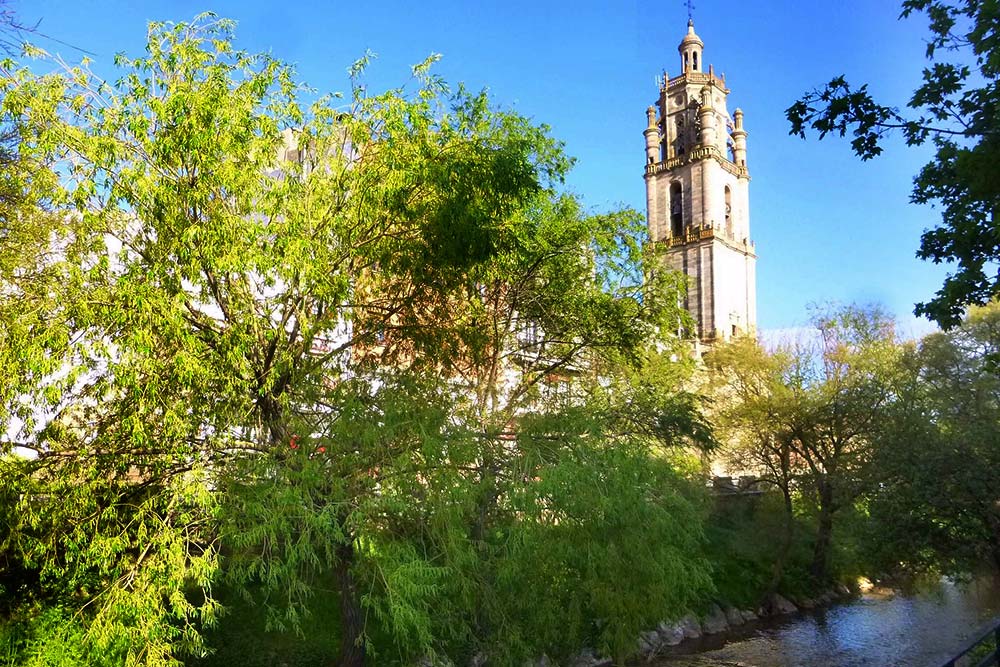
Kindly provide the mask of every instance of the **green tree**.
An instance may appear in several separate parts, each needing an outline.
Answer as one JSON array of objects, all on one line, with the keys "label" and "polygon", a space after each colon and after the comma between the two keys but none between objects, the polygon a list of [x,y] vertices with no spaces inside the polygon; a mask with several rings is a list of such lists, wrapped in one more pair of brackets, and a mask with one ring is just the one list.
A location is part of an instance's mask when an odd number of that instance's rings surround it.
[{"label": "green tree", "polygon": [[[541,431],[535,423],[523,437],[528,457],[546,456],[548,460],[535,468],[535,481],[513,487],[509,507],[519,523],[504,532],[506,556],[498,561],[496,589],[498,619],[507,619],[494,641],[528,648],[505,664],[522,664],[543,650],[551,658],[568,663],[582,646],[591,646],[623,666],[636,650],[636,637],[666,618],[676,618],[700,606],[712,595],[711,566],[704,556],[703,520],[690,486],[662,456],[650,456],[647,442],[641,439],[611,438],[595,443],[594,433],[579,432],[580,424],[599,430],[601,425],[583,410],[565,415],[560,452],[551,440],[556,431],[550,418]],[[538,442],[544,433],[548,442]]]},{"label": "green tree", "polygon": [[[331,588],[339,605],[339,665],[356,666],[378,650],[380,663],[487,650],[510,664],[581,640],[622,655],[640,628],[686,608],[709,587],[696,512],[669,466],[650,456],[649,440],[607,429],[586,405],[596,367],[643,357],[647,339],[677,317],[674,279],[647,271],[635,214],[585,215],[575,201],[552,192],[571,162],[544,128],[491,106],[485,95],[447,89],[425,62],[414,69],[414,87],[369,96],[355,64],[349,100],[311,97],[284,63],[234,49],[231,23],[207,14],[188,24],[152,24],[145,57],[117,57],[123,75],[110,85],[83,66],[43,77],[9,67],[3,79],[3,113],[19,129],[19,156],[41,166],[29,179],[51,212],[49,228],[30,233],[29,207],[10,224],[20,244],[3,246],[0,424],[35,455],[0,457],[2,496],[17,499],[5,552],[40,572],[38,599],[71,613],[83,636],[79,660],[162,666],[210,651],[202,631],[219,617],[218,583],[265,606],[270,627],[295,632],[319,591]],[[535,546],[558,580],[549,582],[564,605],[531,605],[504,592],[504,584],[530,574]],[[67,642],[44,630],[59,626],[20,599],[38,650],[58,653]],[[597,537],[613,529],[642,556],[626,569],[620,549]],[[698,422],[691,403],[680,401],[671,429]],[[574,551],[586,537],[588,558]]]},{"label": "green tree", "polygon": [[1000,350],[1000,308],[996,304],[972,308],[961,325],[948,332],[925,336],[911,362],[914,388],[907,402],[912,406],[904,421],[898,422],[878,461],[883,478],[868,502],[872,519],[872,535],[868,542],[874,562],[893,575],[899,569],[944,571],[955,574],[969,573],[989,562],[1000,569],[1000,515],[997,508],[997,458],[995,435],[1000,419],[1000,378],[996,375],[995,356]]},{"label": "green tree", "polygon": [[851,506],[870,482],[869,466],[880,439],[883,419],[893,407],[901,348],[895,340],[892,321],[879,309],[853,306],[817,312],[814,316],[815,339],[800,342],[772,355],[761,352],[754,343],[743,343],[721,355],[726,377],[736,378],[729,392],[731,401],[724,413],[731,425],[744,434],[743,446],[751,461],[761,467],[773,484],[787,488],[794,478],[812,498],[816,508],[816,526],[811,573],[818,584],[828,581],[834,520],[843,509]]},{"label": "green tree", "polygon": [[1000,278],[993,269],[1000,255],[997,232],[1000,187],[994,166],[1000,158],[1000,48],[998,44],[999,7],[991,0],[904,0],[902,18],[919,12],[927,15],[931,34],[926,53],[931,64],[923,70],[923,82],[907,103],[910,114],[874,101],[865,84],[856,88],[839,75],[822,89],[807,94],[786,110],[793,134],[804,136],[807,128],[818,132],[820,137],[852,133],[854,153],[866,161],[882,152],[882,139],[893,131],[900,131],[909,146],[933,142],[936,156],[915,176],[912,201],[942,206],[942,224],[924,232],[917,256],[938,263],[955,263],[956,268],[933,298],[916,305],[915,314],[925,315],[947,328],[959,323],[966,305],[987,303],[1000,292]]},{"label": "green tree", "polygon": [[[286,594],[286,614],[310,593],[306,582],[323,568],[334,568],[342,610],[341,664],[360,664],[364,650],[360,593],[355,580],[361,528],[379,482],[369,472],[414,464],[414,433],[375,419],[363,393],[341,397],[350,375],[344,353],[374,343],[379,321],[450,288],[464,268],[485,260],[506,243],[511,217],[569,165],[554,141],[519,116],[491,110],[482,95],[450,94],[425,64],[415,68],[416,91],[367,96],[355,67],[353,94],[345,109],[334,109],[329,97],[307,106],[289,68],[272,58],[234,50],[229,22],[205,15],[191,24],[152,25],[146,57],[117,59],[124,74],[113,86],[94,77],[85,67],[39,78],[27,70],[8,71],[3,81],[4,111],[22,128],[21,155],[56,168],[66,186],[49,181],[58,234],[29,236],[38,251],[14,259],[3,291],[6,328],[4,418],[21,418],[21,444],[34,447],[36,458],[5,457],[3,483],[21,499],[14,547],[70,605],[86,610],[88,640],[97,652],[144,664],[172,664],[179,655],[205,650],[197,628],[218,614],[211,592],[231,508],[255,503],[275,510],[264,529],[284,540],[259,540],[256,562],[238,571]],[[409,276],[406,289],[368,299],[365,280],[380,272]],[[365,431],[342,434],[336,424],[360,425],[342,415],[366,412]],[[287,478],[300,501],[284,503],[274,484]],[[315,483],[322,460],[338,462],[328,479]],[[406,379],[390,380],[377,396],[389,396]]]},{"label": "green tree", "polygon": [[[432,375],[447,378],[454,422],[465,428],[471,447],[459,475],[467,502],[460,510],[467,533],[436,560],[464,573],[458,581],[480,581],[476,602],[456,603],[469,595],[458,591],[435,603],[436,614],[453,632],[466,627],[465,646],[515,665],[544,653],[564,658],[590,644],[624,659],[634,647],[634,637],[667,615],[679,615],[708,587],[705,562],[698,548],[701,532],[696,513],[681,493],[687,486],[653,450],[708,437],[694,401],[678,388],[682,375],[650,373],[652,363],[665,355],[654,352],[657,341],[667,349],[679,342],[661,333],[678,318],[678,277],[648,270],[654,258],[643,245],[644,228],[638,214],[583,215],[573,198],[542,198],[518,215],[512,242],[494,257],[470,268],[451,292],[396,313],[365,363],[427,368]],[[585,564],[566,540],[573,526],[578,536],[617,530],[622,541],[649,542],[650,549],[636,551],[628,573],[615,569],[623,564],[618,546],[588,544]],[[559,573],[559,588],[543,594],[543,578],[534,573],[545,553],[547,573]],[[388,274],[376,292],[394,293],[407,277]],[[677,532],[674,513],[688,517],[689,529]],[[584,499],[606,509],[600,512],[583,512]],[[679,580],[668,574],[684,568],[689,575]],[[616,607],[607,589],[612,580],[616,591]],[[406,333],[416,329],[429,334],[417,339]],[[659,471],[654,475],[638,474],[638,467]],[[536,582],[527,589],[516,581]],[[642,396],[641,408],[630,399]]]},{"label": "green tree", "polygon": [[791,382],[797,356],[790,350],[767,351],[753,338],[739,338],[712,351],[709,361],[713,395],[715,399],[714,421],[726,445],[721,453],[736,470],[754,471],[762,483],[781,492],[783,519],[780,539],[764,594],[776,592],[781,584],[791,550],[795,526],[795,499],[797,479],[806,473],[802,459],[793,452],[795,412],[797,406]]},{"label": "green tree", "polygon": [[[20,202],[25,201],[26,179],[33,171],[18,154],[19,128],[9,122],[6,117],[0,120],[0,216],[8,220],[13,214],[13,208]],[[0,51],[8,57],[16,57],[24,46],[24,40],[38,26],[28,26],[22,23],[7,0],[0,0]],[[0,71],[7,72],[13,65],[12,60],[0,65]]]}]

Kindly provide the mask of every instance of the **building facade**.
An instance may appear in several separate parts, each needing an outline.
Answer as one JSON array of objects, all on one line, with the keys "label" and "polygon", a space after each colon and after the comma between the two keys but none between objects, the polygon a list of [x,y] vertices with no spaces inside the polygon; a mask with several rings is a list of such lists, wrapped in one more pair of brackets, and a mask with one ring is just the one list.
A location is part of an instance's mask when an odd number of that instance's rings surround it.
[{"label": "building facade", "polygon": [[706,344],[744,334],[752,334],[756,329],[755,247],[750,238],[746,133],[740,108],[728,114],[725,76],[718,77],[711,66],[704,72],[703,43],[689,20],[687,33],[680,44],[681,74],[671,78],[665,71],[659,85],[659,99],[647,109],[645,182],[647,193],[647,219],[649,236],[668,267],[682,272],[689,278],[685,305],[697,328],[688,334]]}]

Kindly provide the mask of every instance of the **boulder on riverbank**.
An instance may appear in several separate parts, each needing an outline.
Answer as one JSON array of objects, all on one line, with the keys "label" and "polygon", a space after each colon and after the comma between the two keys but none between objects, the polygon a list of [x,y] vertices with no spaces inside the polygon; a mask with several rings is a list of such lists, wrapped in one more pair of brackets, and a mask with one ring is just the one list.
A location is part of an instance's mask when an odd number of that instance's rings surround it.
[{"label": "boulder on riverbank", "polygon": [[728,605],[723,608],[728,624],[732,627],[742,625],[745,621],[741,611],[731,606]]},{"label": "boulder on riverbank", "polygon": [[658,630],[642,632],[639,640],[638,647],[638,656],[642,659],[648,661],[655,657],[660,651],[664,644],[663,639]]},{"label": "boulder on riverbank", "polygon": [[798,607],[785,597],[777,593],[772,593],[767,600],[766,608],[769,613],[773,615],[780,615],[794,613],[798,611]]},{"label": "boulder on riverbank", "polygon": [[688,639],[697,639],[703,635],[703,625],[694,614],[689,614],[676,621],[662,621],[655,630],[643,633],[640,637],[638,643],[639,657],[647,660],[657,655],[665,648],[675,646]]},{"label": "boulder on riverbank", "polygon": [[817,604],[821,606],[825,606],[830,604],[836,601],[839,597],[835,590],[832,589],[825,592],[816,598]]},{"label": "boulder on riverbank", "polygon": [[693,614],[689,614],[680,619],[678,625],[682,631],[685,639],[696,639],[702,636],[702,630],[700,622]]},{"label": "boulder on riverbank", "polygon": [[675,646],[685,639],[685,633],[683,628],[676,623],[661,622],[657,629],[662,644],[668,646]]},{"label": "boulder on riverbank", "polygon": [[729,625],[726,614],[719,605],[713,603],[709,608],[708,612],[702,620],[701,626],[704,634],[717,634],[729,630]]},{"label": "boulder on riverbank", "polygon": [[647,660],[657,655],[665,648],[675,646],[687,639],[696,639],[702,636],[703,630],[701,622],[691,613],[676,621],[662,621],[655,630],[646,632],[641,635],[638,643],[639,649],[639,657]]}]

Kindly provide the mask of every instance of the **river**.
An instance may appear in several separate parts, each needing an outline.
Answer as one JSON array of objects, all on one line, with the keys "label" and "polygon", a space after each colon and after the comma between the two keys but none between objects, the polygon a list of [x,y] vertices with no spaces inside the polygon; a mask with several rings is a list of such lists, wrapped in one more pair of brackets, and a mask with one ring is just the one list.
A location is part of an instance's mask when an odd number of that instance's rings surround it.
[{"label": "river", "polygon": [[909,594],[865,595],[855,601],[800,615],[757,622],[722,637],[708,637],[677,649],[675,654],[664,657],[654,664],[660,667],[890,667],[939,667],[963,647],[965,642],[988,622],[1000,615],[1000,584],[995,580],[980,580],[970,584],[961,585],[946,581],[918,593]]}]

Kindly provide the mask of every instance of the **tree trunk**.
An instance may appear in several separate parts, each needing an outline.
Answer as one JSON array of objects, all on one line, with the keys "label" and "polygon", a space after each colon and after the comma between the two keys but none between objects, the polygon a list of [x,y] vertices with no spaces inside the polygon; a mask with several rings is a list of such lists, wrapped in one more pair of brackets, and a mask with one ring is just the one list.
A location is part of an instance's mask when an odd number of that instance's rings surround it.
[{"label": "tree trunk", "polygon": [[784,521],[782,538],[776,558],[772,567],[772,576],[765,595],[765,599],[777,591],[783,578],[784,568],[791,548],[794,519],[793,503],[790,489],[787,485],[782,487],[784,506]]},{"label": "tree trunk", "polygon": [[[485,562],[489,557],[489,547],[487,541],[488,526],[499,497],[496,477],[499,466],[493,461],[488,462],[484,461],[482,465],[485,473],[481,482],[483,486],[477,502],[476,517],[471,528],[470,535],[472,543],[476,549],[479,557]],[[477,605],[477,610],[473,621],[476,634],[479,638],[489,637],[491,630],[490,619],[486,613],[487,605]],[[493,584],[492,576],[486,574],[487,578],[482,582],[488,591]]]},{"label": "tree trunk", "polygon": [[991,550],[993,559],[993,564],[995,568],[997,573],[1000,573],[1000,544],[994,543]]},{"label": "tree trunk", "polygon": [[986,517],[986,522],[990,537],[989,545],[994,567],[996,568],[996,572],[1000,575],[1000,516],[990,508]]},{"label": "tree trunk", "polygon": [[340,667],[364,667],[365,649],[363,638],[364,628],[364,617],[351,569],[355,559],[353,544],[347,543],[337,547],[337,562],[335,570],[336,582],[340,600],[341,628],[340,656],[336,665]]},{"label": "tree trunk", "polygon": [[833,491],[825,480],[819,483],[819,520],[814,548],[813,561],[811,567],[811,574],[818,584],[827,583],[828,575],[829,556],[831,541],[833,513]]}]

